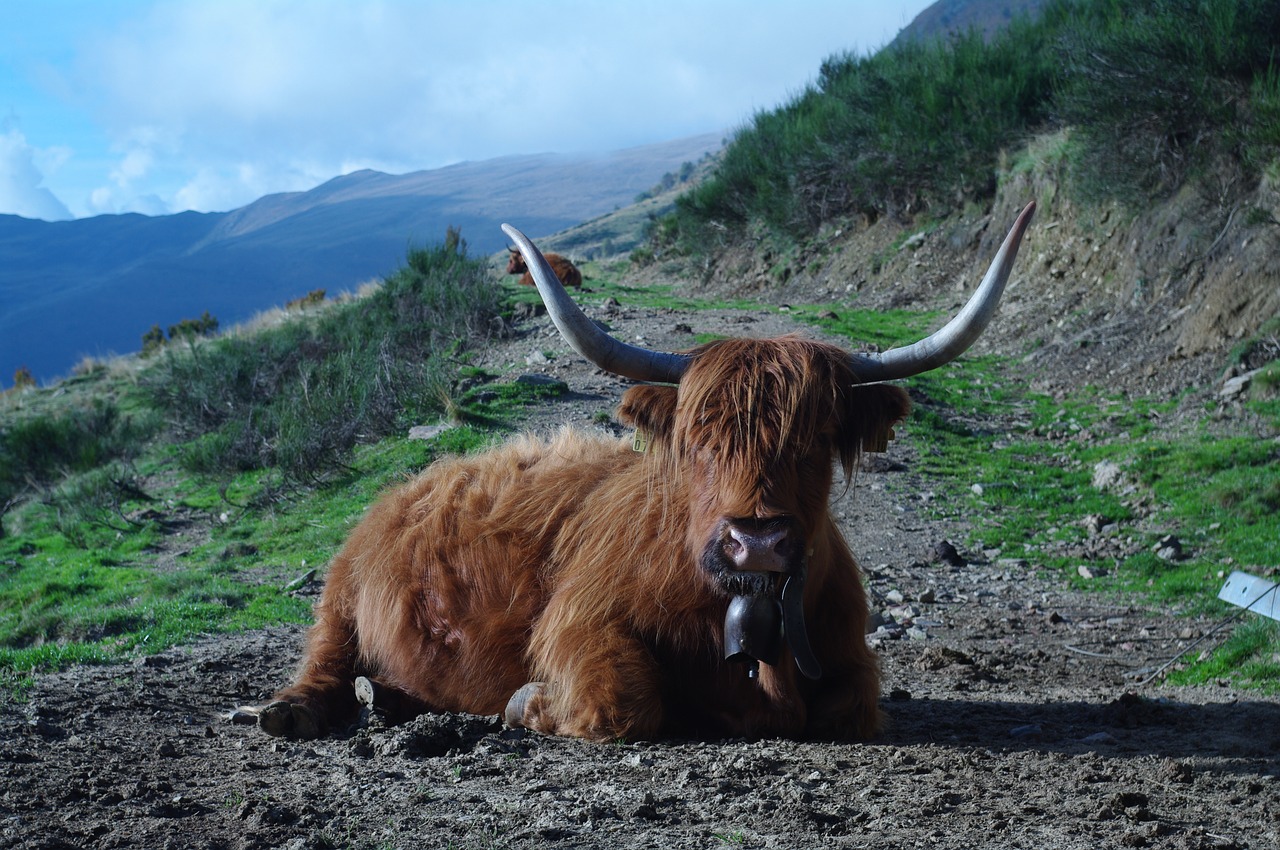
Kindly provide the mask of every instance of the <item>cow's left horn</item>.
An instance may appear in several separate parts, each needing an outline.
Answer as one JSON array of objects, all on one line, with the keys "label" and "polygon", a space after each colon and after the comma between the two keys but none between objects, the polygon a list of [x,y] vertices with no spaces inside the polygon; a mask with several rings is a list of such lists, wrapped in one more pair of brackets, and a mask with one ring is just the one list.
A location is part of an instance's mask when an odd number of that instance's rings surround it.
[{"label": "cow's left horn", "polygon": [[987,326],[995,311],[1010,273],[1023,236],[1036,207],[1034,200],[1023,209],[1003,243],[979,287],[958,314],[942,328],[914,344],[876,354],[850,354],[854,374],[863,382],[883,381],[910,377],[939,367],[955,359],[971,345]]},{"label": "cow's left horn", "polygon": [[615,338],[600,328],[585,315],[569,295],[542,254],[526,236],[509,224],[501,224],[503,231],[515,242],[523,256],[553,322],[567,342],[586,359],[609,372],[638,381],[678,383],[690,361],[689,356],[651,350],[631,345]]}]

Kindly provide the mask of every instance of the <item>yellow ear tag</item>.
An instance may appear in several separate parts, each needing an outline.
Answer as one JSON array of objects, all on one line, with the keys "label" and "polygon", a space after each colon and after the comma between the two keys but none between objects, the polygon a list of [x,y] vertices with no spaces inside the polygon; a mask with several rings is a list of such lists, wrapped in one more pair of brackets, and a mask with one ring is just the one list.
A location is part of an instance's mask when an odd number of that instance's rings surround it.
[{"label": "yellow ear tag", "polygon": [[873,438],[868,440],[864,445],[864,450],[877,453],[883,453],[887,451],[889,441],[895,438],[894,432],[891,428],[879,433]]},{"label": "yellow ear tag", "polygon": [[642,429],[638,429],[634,432],[632,448],[636,453],[643,453],[647,452],[652,437],[651,433]]}]

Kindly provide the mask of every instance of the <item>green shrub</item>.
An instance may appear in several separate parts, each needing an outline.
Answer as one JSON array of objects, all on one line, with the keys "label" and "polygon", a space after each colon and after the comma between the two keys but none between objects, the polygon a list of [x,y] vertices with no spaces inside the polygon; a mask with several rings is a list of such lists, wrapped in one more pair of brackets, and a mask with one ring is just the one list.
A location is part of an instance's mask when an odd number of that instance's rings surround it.
[{"label": "green shrub", "polygon": [[15,370],[12,389],[16,391],[35,388],[37,383],[29,368],[24,365]]},{"label": "green shrub", "polygon": [[675,237],[667,230],[650,233],[650,250],[672,247],[701,256],[762,228],[784,242],[806,239],[825,222],[853,216],[911,215],[926,207],[952,208],[993,194],[1000,153],[1035,132],[1066,126],[1072,128],[1071,185],[1085,198],[1135,200],[1176,189],[1196,176],[1221,199],[1280,161],[1280,2],[1265,0],[1049,0],[1034,21],[1017,19],[988,42],[974,31],[943,41],[894,45],[871,56],[837,55],[823,62],[817,82],[784,106],[755,115],[726,148],[714,175],[676,200]]},{"label": "green shrub", "polygon": [[286,302],[285,310],[302,310],[322,304],[325,300],[326,296],[326,290],[321,288],[310,291],[304,296]]},{"label": "green shrub", "polygon": [[775,231],[797,237],[813,232],[822,222],[845,215],[911,211],[930,204],[950,205],[965,197],[987,197],[993,192],[998,150],[1018,141],[1046,118],[1054,72],[1050,35],[1053,26],[1017,19],[989,44],[976,31],[934,43],[906,43],[863,58],[846,53],[823,62],[817,83],[780,109],[759,113],[726,150],[714,176],[676,201],[683,242],[705,244],[717,229],[739,229],[756,219]]},{"label": "green shrub", "polygon": [[1074,164],[1076,186],[1087,196],[1136,202],[1178,189],[1189,177],[1224,168],[1228,181],[1239,172],[1255,174],[1280,151],[1275,53],[1280,43],[1280,5],[1272,0],[1096,0],[1087,4],[1063,40],[1064,77],[1056,103],[1061,120],[1076,127],[1080,144]]},{"label": "green shrub", "polygon": [[198,319],[184,319],[169,327],[168,334],[170,341],[207,336],[215,334],[219,326],[219,321],[206,310]]},{"label": "green shrub", "polygon": [[145,356],[153,353],[162,347],[165,342],[165,336],[164,332],[158,324],[154,324],[142,337],[142,345],[141,354]]},{"label": "green shrub", "polygon": [[145,388],[190,442],[183,458],[190,469],[203,472],[231,472],[277,466],[291,480],[310,481],[340,467],[356,441],[375,438],[439,408],[438,395],[430,389],[441,381],[448,355],[468,340],[486,335],[500,305],[500,290],[492,286],[486,262],[467,258],[465,242],[451,229],[443,245],[408,252],[407,264],[367,297],[248,336],[222,338],[193,350],[170,350],[142,377]]},{"label": "green shrub", "polygon": [[70,475],[86,472],[117,460],[129,460],[141,450],[143,442],[155,429],[154,423],[144,417],[123,415],[117,406],[105,400],[97,400],[90,404],[72,408],[56,414],[20,417],[0,427],[0,516],[24,499],[53,487]]},{"label": "green shrub", "polygon": [[97,400],[91,404],[70,409],[63,413],[19,418],[0,429],[0,476],[44,486],[54,483],[68,473],[88,470],[114,459],[129,456],[139,448],[138,441],[144,438],[147,430],[137,418],[122,415],[118,407],[106,400]]}]

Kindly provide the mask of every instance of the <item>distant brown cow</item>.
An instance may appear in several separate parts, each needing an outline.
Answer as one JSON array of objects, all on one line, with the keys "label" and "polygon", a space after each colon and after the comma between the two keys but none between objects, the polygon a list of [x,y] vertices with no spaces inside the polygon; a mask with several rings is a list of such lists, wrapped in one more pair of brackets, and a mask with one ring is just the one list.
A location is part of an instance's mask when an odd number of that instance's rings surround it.
[{"label": "distant brown cow", "polygon": [[400,719],[427,710],[504,715],[511,725],[601,741],[678,735],[866,738],[879,724],[877,661],[866,645],[867,604],[857,565],[828,508],[836,460],[848,477],[862,451],[880,451],[909,408],[905,391],[880,382],[930,370],[958,356],[981,332],[995,310],[1034,205],[1020,215],[974,297],[947,326],[911,346],[868,356],[797,337],[716,340],[682,355],[650,351],[619,342],[597,327],[576,307],[536,248],[516,230],[504,226],[528,259],[552,319],[580,354],[619,375],[656,382],[627,390],[618,413],[648,444],[643,453],[625,441],[568,430],[547,441],[524,436],[488,453],[438,462],[376,503],[334,559],[296,680],[259,711],[259,724],[269,734],[314,737],[352,720],[361,701]]},{"label": "distant brown cow", "polygon": [[[544,256],[559,281],[566,287],[580,287],[582,279],[580,272],[574,264],[566,258],[556,253],[549,253]],[[511,254],[507,269],[508,275],[521,274],[522,276],[518,282],[520,285],[531,286],[535,285],[534,277],[528,270],[525,259],[521,254],[518,248],[508,248]]]}]

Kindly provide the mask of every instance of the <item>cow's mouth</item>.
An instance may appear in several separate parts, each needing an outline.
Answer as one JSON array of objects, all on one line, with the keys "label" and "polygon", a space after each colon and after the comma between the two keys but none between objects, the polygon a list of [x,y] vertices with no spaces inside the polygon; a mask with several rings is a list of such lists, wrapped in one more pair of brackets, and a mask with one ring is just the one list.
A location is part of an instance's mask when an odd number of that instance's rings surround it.
[{"label": "cow's mouth", "polygon": [[791,523],[780,521],[722,521],[713,541],[703,553],[701,566],[729,599],[724,624],[725,660],[745,663],[748,675],[755,677],[760,663],[776,666],[786,645],[803,675],[815,679],[821,676],[821,669],[810,647],[804,621],[803,600],[806,566],[801,536]]}]

